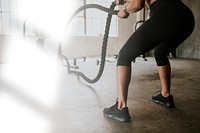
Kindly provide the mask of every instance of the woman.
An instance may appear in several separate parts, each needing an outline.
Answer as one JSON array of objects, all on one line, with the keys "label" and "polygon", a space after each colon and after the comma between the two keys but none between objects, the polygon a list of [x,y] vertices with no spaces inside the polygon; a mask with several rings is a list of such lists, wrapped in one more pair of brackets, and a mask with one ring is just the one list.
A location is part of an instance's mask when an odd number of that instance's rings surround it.
[{"label": "woman", "polygon": [[[130,121],[131,117],[130,117],[127,105],[127,99],[129,83],[131,78],[131,63],[135,58],[144,53],[154,49],[154,52],[157,65],[162,88],[161,93],[156,96],[152,96],[152,101],[157,103],[161,103],[167,107],[174,107],[175,105],[173,100],[173,96],[170,94],[170,90],[171,70],[170,63],[167,57],[168,54],[176,49],[186,38],[190,36],[194,28],[194,17],[190,9],[179,0],[147,0],[147,3],[150,7],[151,12],[151,16],[149,20],[148,20],[133,33],[121,49],[119,53],[119,56],[116,69],[117,83],[118,97],[115,105],[108,108],[105,108],[103,112],[106,117],[112,118],[123,122]],[[145,0],[115,0],[116,4],[121,5],[125,3],[130,3],[123,10],[118,11],[118,17],[122,18],[126,18],[131,13],[137,12],[143,8],[145,4]]]}]

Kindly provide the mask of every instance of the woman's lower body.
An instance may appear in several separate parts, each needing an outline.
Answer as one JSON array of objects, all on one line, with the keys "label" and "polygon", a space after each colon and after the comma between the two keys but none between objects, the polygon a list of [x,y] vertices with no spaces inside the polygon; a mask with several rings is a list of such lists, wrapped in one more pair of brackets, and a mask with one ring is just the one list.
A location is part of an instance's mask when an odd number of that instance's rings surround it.
[{"label": "woman's lower body", "polygon": [[194,28],[194,18],[192,13],[181,1],[177,0],[158,0],[150,6],[151,12],[151,18],[144,23],[140,28],[133,33],[121,49],[119,53],[119,56],[117,64],[117,82],[118,98],[116,104],[109,108],[104,108],[104,114],[108,117],[116,119],[120,121],[129,121],[130,118],[127,106],[128,89],[131,76],[131,64],[133,60],[140,55],[145,53],[153,49],[154,51],[156,61],[161,82],[162,90],[160,94],[151,98],[155,102],[161,103],[169,107],[174,107],[173,98],[170,92],[171,67],[167,56],[171,52],[175,50],[192,32]]}]

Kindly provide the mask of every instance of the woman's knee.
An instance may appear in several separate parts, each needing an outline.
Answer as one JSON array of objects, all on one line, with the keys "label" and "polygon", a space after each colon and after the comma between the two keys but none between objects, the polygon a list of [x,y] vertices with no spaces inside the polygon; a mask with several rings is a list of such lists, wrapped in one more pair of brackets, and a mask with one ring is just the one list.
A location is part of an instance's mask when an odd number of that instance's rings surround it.
[{"label": "woman's knee", "polygon": [[121,49],[119,53],[117,64],[117,66],[131,66],[131,62],[135,59],[134,55],[129,54],[128,51]]},{"label": "woman's knee", "polygon": [[154,52],[155,59],[158,66],[161,66],[169,64],[169,60],[167,56],[168,56],[168,53],[162,53],[155,49]]}]

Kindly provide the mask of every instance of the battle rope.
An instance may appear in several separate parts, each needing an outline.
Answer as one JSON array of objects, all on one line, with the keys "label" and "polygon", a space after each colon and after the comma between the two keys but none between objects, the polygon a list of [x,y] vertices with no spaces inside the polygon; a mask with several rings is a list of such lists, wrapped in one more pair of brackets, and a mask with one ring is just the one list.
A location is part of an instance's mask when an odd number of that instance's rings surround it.
[{"label": "battle rope", "polygon": [[60,43],[59,47],[59,51],[58,52],[59,56],[65,60],[67,64],[68,68],[68,73],[72,74],[76,74],[76,75],[81,77],[86,81],[89,83],[95,83],[99,80],[102,75],[104,69],[105,63],[106,53],[108,38],[110,26],[111,21],[112,17],[112,15],[117,15],[117,12],[119,11],[114,10],[116,4],[113,2],[109,8],[104,7],[97,4],[91,4],[85,5],[79,8],[73,13],[71,18],[69,20],[68,25],[72,19],[80,12],[89,8],[93,8],[98,9],[100,10],[108,13],[105,29],[105,33],[103,39],[101,53],[101,60],[99,69],[98,73],[94,79],[91,79],[89,78],[84,74],[82,72],[71,70],[70,64],[67,57],[66,57],[62,54],[62,50],[61,49],[62,45]]}]

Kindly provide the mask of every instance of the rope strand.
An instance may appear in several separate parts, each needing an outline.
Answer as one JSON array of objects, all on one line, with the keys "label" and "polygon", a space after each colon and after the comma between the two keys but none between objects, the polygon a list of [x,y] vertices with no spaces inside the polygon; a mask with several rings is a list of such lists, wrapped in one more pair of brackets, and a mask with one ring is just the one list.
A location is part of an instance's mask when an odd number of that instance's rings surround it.
[{"label": "rope strand", "polygon": [[68,73],[73,74],[77,74],[75,75],[79,76],[89,83],[95,83],[99,80],[102,75],[104,69],[105,63],[106,54],[108,38],[109,36],[110,25],[111,23],[112,15],[117,15],[117,12],[119,11],[114,10],[115,6],[116,6],[114,1],[110,7],[111,8],[107,8],[96,4],[91,4],[85,5],[76,10],[72,15],[72,18],[71,16],[70,20],[67,25],[69,25],[69,24],[74,17],[80,12],[89,8],[95,8],[108,13],[105,29],[105,33],[103,39],[101,53],[101,60],[99,69],[98,73],[95,78],[91,79],[89,78],[83,73],[79,71],[75,71],[70,69],[70,64],[67,57],[65,57],[62,53],[62,43],[60,43],[58,51],[59,57],[60,57],[66,61],[68,68]]}]

